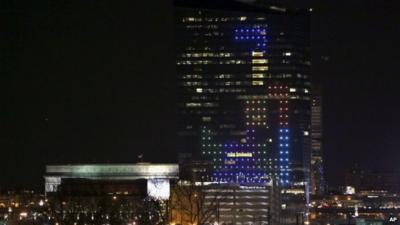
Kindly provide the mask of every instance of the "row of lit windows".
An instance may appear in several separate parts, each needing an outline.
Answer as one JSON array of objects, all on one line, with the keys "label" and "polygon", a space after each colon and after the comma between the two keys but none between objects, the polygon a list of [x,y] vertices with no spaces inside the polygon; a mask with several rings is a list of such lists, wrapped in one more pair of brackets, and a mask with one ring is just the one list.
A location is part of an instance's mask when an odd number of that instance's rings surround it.
[{"label": "row of lit windows", "polygon": [[266,110],[265,106],[264,108],[246,108],[245,111],[262,111],[260,110],[265,111],[266,111]]},{"label": "row of lit windows", "polygon": [[183,79],[201,79],[204,77],[202,75],[194,74],[185,74],[187,75],[183,75],[182,78]]},{"label": "row of lit windows", "polygon": [[202,28],[210,30],[211,29],[218,29],[219,27],[218,25],[210,24],[205,25],[197,24],[189,24],[191,25],[186,25],[185,28],[188,29],[200,29]]},{"label": "row of lit windows", "polygon": [[[263,83],[265,82],[256,80],[251,82],[245,81],[235,81],[217,82],[214,84],[217,86],[245,86],[249,85],[256,86],[261,86],[265,84]],[[189,87],[192,86],[208,86],[208,82],[183,82],[183,86]],[[198,93],[202,93],[204,92],[203,88],[196,88],[196,92]]]},{"label": "row of lit windows", "polygon": [[252,116],[246,115],[246,118],[259,119],[266,118],[266,115],[250,115]]},{"label": "row of lit windows", "polygon": [[204,103],[188,102],[190,103],[186,103],[185,106],[188,107],[216,107],[220,105],[217,103],[212,103],[208,102]]},{"label": "row of lit windows", "polygon": [[[225,160],[225,164],[227,162],[229,163],[237,161],[236,162],[242,161],[240,162],[248,162],[252,161],[256,162],[257,161],[261,161],[261,159],[260,158],[256,159],[252,158],[253,159],[245,158],[236,158],[233,160]],[[214,158],[213,161],[218,161],[222,162],[222,159],[220,158],[218,159]],[[263,159],[263,161],[268,161],[265,159]]]},{"label": "row of lit windows", "polygon": [[[226,144],[211,144],[207,145],[203,144],[202,147],[266,147],[266,144],[228,144],[230,145]],[[222,152],[218,152],[221,154],[222,154]],[[262,152],[258,152],[256,153],[260,153]],[[263,153],[265,153],[264,151]],[[203,153],[204,155],[204,152]]]},{"label": "row of lit windows", "polygon": [[239,168],[243,169],[248,168],[246,169],[254,168],[252,169],[259,168],[270,168],[266,166],[236,166],[232,167],[226,166],[214,166],[214,169],[220,168],[218,169],[227,168],[225,169],[230,168]]},{"label": "row of lit windows", "polygon": [[212,32],[208,32],[206,33],[200,32],[194,32],[191,34],[197,38],[199,36],[209,37],[218,36],[224,36],[225,33],[216,31]]},{"label": "row of lit windows", "polygon": [[[205,18],[199,17],[188,17],[182,18],[182,22],[221,22],[240,21],[247,21],[249,17],[243,16],[240,17],[203,17]],[[256,17],[254,18],[250,18],[258,21],[263,21],[267,19],[264,17]]]},{"label": "row of lit windows", "polygon": [[187,87],[194,86],[208,86],[208,82],[204,82],[192,81],[187,81],[182,83],[183,85],[184,86],[189,86]]},{"label": "row of lit windows", "polygon": [[252,71],[267,71],[268,70],[268,66],[253,66],[252,69]]},{"label": "row of lit windows", "polygon": [[257,100],[259,101],[246,101],[246,104],[262,104],[260,103],[264,104],[267,102],[265,101],[261,101]]},{"label": "row of lit windows", "polygon": [[182,54],[182,57],[231,57],[235,55],[233,53],[225,52],[216,53],[212,52],[204,52],[202,53],[188,53]]},{"label": "row of lit windows", "polygon": [[266,122],[253,122],[249,123],[251,122],[246,122],[246,125],[250,126],[248,125],[257,126],[255,125],[259,126],[261,125],[265,126],[266,124]]},{"label": "row of lit windows", "polygon": [[221,88],[217,89],[209,88],[201,88],[197,90],[196,91],[196,92],[201,93],[245,93],[246,91],[246,89],[232,88]]},{"label": "row of lit windows", "polygon": [[[200,65],[217,64],[248,64],[250,63],[245,60],[181,60],[176,62],[177,65]],[[253,71],[264,71],[268,69],[268,68],[264,70],[254,70],[253,68]]]}]

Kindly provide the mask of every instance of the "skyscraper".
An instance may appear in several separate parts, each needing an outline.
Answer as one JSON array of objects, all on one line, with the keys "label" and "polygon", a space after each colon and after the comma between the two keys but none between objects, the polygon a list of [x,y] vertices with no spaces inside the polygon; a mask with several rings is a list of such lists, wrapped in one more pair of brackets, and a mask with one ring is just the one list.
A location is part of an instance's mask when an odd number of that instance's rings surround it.
[{"label": "skyscraper", "polygon": [[322,131],[323,133],[322,124],[322,92],[320,87],[314,86],[312,90],[312,108],[311,112],[312,117],[311,122],[312,127],[311,136],[311,192],[317,194],[323,194],[325,186],[324,174],[323,161],[322,138]]},{"label": "skyscraper", "polygon": [[309,32],[309,11],[297,11],[253,1],[199,0],[176,0],[175,4],[176,42],[176,57],[178,85],[178,148],[179,152],[189,152],[201,159],[210,163],[212,169],[201,179],[221,183],[234,183],[244,185],[264,185],[275,179],[283,187],[299,192],[304,191],[309,184],[310,168],[311,98]]}]

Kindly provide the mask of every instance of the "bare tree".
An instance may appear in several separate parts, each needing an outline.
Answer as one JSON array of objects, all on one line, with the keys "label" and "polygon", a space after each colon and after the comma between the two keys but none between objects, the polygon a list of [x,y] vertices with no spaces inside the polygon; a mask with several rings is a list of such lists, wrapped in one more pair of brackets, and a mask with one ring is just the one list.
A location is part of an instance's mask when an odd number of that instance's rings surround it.
[{"label": "bare tree", "polygon": [[212,185],[206,185],[202,182],[181,182],[174,185],[172,189],[171,204],[172,216],[172,220],[183,225],[188,224],[198,224],[200,225],[210,223],[218,219],[219,209],[219,205],[221,201],[225,198],[226,192],[223,192],[221,188],[216,188]]}]

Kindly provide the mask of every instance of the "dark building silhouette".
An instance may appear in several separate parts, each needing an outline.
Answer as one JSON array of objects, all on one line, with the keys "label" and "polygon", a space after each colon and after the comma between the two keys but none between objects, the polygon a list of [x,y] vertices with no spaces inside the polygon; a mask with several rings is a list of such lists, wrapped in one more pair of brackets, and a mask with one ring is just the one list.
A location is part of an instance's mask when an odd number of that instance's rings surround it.
[{"label": "dark building silhouette", "polygon": [[315,194],[323,194],[325,190],[325,186],[326,186],[324,177],[323,156],[322,137],[323,139],[323,127],[322,118],[323,114],[322,107],[322,92],[321,87],[317,86],[313,86],[312,91],[311,121],[311,192]]},{"label": "dark building silhouette", "polygon": [[346,172],[345,177],[345,186],[353,186],[357,192],[362,191],[382,191],[392,193],[400,193],[400,177],[398,172],[392,171],[381,171],[365,170],[361,169],[357,166],[356,166],[350,170]]}]

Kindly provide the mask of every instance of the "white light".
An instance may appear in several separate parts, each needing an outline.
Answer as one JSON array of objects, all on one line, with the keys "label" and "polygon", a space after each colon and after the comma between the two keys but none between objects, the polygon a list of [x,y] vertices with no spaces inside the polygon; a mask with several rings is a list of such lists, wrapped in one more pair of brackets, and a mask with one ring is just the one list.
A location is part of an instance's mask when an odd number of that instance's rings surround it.
[{"label": "white light", "polygon": [[291,56],[293,54],[290,52],[285,52],[284,55],[287,56]]},{"label": "white light", "polygon": [[203,89],[201,88],[196,88],[196,92],[198,93],[202,93],[203,91]]},{"label": "white light", "polygon": [[351,186],[346,186],[345,194],[350,195],[354,195],[355,193],[355,188]]},{"label": "white light", "polygon": [[170,184],[168,179],[149,179],[147,182],[147,192],[150,197],[153,197],[159,199],[165,199],[163,200],[169,199],[170,195]]}]

